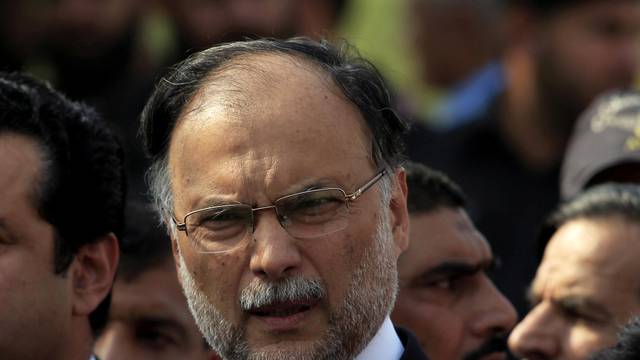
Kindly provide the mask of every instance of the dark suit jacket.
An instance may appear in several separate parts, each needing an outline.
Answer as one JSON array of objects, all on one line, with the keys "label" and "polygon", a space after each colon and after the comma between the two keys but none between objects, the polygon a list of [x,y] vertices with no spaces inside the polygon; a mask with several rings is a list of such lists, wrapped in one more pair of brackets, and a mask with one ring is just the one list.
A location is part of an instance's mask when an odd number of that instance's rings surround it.
[{"label": "dark suit jacket", "polygon": [[403,354],[400,360],[428,360],[421,347],[414,335],[409,331],[399,327],[395,328],[397,334],[405,349]]}]

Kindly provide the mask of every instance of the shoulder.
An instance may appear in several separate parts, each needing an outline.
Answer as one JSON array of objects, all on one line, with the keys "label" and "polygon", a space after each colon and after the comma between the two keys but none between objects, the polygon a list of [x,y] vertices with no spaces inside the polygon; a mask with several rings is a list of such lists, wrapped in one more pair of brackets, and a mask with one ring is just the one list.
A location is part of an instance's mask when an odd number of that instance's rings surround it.
[{"label": "shoulder", "polygon": [[421,347],[414,335],[409,331],[405,329],[399,327],[395,327],[395,330],[402,343],[404,347],[404,351],[402,356],[399,360],[428,360]]}]

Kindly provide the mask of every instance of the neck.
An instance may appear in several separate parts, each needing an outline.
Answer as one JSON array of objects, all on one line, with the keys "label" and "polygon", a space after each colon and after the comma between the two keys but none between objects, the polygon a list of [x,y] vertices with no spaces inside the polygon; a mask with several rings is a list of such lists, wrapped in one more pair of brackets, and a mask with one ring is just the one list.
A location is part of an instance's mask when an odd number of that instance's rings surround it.
[{"label": "neck", "polygon": [[57,357],[51,355],[47,356],[48,359],[71,360],[88,360],[91,356],[93,352],[93,340],[92,331],[87,317],[77,317],[72,323],[72,325],[67,333],[67,337],[66,341],[58,341]]},{"label": "neck", "polygon": [[516,156],[527,169],[538,172],[547,171],[557,166],[561,162],[568,139],[567,135],[548,125],[553,123],[557,115],[539,94],[534,67],[526,53],[513,53],[505,58],[505,74],[508,88],[501,104],[500,120],[500,127],[508,145],[514,152]]}]

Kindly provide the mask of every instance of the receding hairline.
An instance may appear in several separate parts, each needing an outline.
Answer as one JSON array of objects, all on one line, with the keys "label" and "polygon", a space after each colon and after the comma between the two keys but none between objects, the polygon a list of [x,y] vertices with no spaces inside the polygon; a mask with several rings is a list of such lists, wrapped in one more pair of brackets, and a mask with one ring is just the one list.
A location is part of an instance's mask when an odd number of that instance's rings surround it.
[{"label": "receding hairline", "polygon": [[185,115],[194,110],[194,103],[203,98],[205,93],[212,90],[219,86],[221,91],[216,102],[226,108],[236,108],[241,107],[243,98],[253,92],[249,85],[262,83],[266,84],[271,81],[289,81],[294,77],[290,76],[279,78],[277,74],[284,74],[284,70],[276,65],[281,62],[301,71],[297,74],[307,73],[319,83],[324,85],[327,91],[331,93],[354,109],[360,117],[362,115],[358,108],[345,94],[331,75],[329,71],[320,64],[302,54],[282,52],[275,49],[239,54],[225,61],[209,71],[182,109],[177,119],[178,123]]},{"label": "receding hairline", "polygon": [[[345,93],[329,71],[321,64],[301,54],[281,52],[273,50],[242,54],[228,60],[221,65],[209,71],[189,100],[183,107],[174,127],[178,128],[183,120],[190,117],[190,113],[197,112],[201,106],[205,108],[210,105],[219,106],[223,112],[233,112],[242,113],[244,106],[250,106],[254,99],[251,95],[255,94],[256,88],[263,89],[274,81],[290,82],[293,77],[307,76],[314,83],[309,83],[308,87],[316,87],[319,83],[328,94],[332,94],[336,100],[346,105],[353,113],[362,137],[363,145],[367,146],[364,150],[371,154],[370,159],[373,165],[373,148],[369,147],[373,139],[373,133],[360,109]],[[284,67],[278,65],[284,64],[300,71],[287,72]],[[221,84],[219,91],[214,89]]]},{"label": "receding hairline", "polygon": [[556,233],[562,228],[570,224],[574,224],[580,222],[584,222],[600,224],[622,223],[635,226],[640,229],[640,219],[629,215],[618,212],[614,212],[606,214],[593,214],[581,215],[567,219],[567,220],[559,224],[553,235]]}]

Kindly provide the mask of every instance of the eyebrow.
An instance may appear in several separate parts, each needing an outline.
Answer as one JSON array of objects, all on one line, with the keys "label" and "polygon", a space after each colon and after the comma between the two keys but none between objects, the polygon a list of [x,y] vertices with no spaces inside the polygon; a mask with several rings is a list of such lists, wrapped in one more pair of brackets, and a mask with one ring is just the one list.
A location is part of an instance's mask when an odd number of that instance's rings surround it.
[{"label": "eyebrow", "polygon": [[335,181],[328,178],[320,178],[318,179],[313,179],[297,184],[291,186],[286,188],[284,194],[281,194],[278,198],[289,195],[306,191],[319,189],[331,187],[340,187]]},{"label": "eyebrow", "polygon": [[173,320],[173,319],[154,316],[140,315],[136,315],[133,319],[133,323],[147,327],[160,328],[169,328],[175,330],[183,341],[187,339],[187,332],[183,325],[177,321]]},{"label": "eyebrow", "polygon": [[[315,179],[299,184],[294,185],[287,189],[285,193],[278,196],[274,200],[274,201],[282,197],[310,190],[316,190],[318,189],[340,187],[332,180],[324,178],[322,179]],[[198,210],[213,207],[231,205],[249,205],[253,207],[259,206],[258,204],[252,203],[251,204],[238,201],[231,200],[227,198],[218,196],[210,196],[200,200],[195,203],[196,206],[191,210],[187,211],[187,213]]]},{"label": "eyebrow", "polygon": [[446,261],[422,273],[417,279],[424,280],[428,280],[433,277],[440,276],[446,277],[447,276],[459,276],[472,275],[481,272],[491,271],[497,264],[496,258],[491,258],[490,260],[475,264],[456,261]]},{"label": "eyebrow", "polygon": [[234,205],[243,204],[239,202],[231,200],[227,198],[214,196],[208,196],[196,202],[194,207],[186,212],[187,213],[198,210],[208,208],[220,206],[230,205]]},{"label": "eyebrow", "polygon": [[[609,319],[613,318],[613,314],[604,306],[584,296],[570,295],[557,299],[552,299],[552,303],[563,309],[572,311],[579,310],[586,311],[597,316]],[[531,285],[527,291],[527,298],[531,309],[541,302],[541,297],[535,293]]]},{"label": "eyebrow", "polygon": [[573,310],[585,310],[594,315],[608,319],[614,318],[613,316],[606,307],[596,302],[591,299],[581,296],[569,296],[553,301],[564,309]]}]

